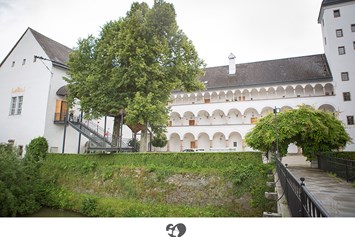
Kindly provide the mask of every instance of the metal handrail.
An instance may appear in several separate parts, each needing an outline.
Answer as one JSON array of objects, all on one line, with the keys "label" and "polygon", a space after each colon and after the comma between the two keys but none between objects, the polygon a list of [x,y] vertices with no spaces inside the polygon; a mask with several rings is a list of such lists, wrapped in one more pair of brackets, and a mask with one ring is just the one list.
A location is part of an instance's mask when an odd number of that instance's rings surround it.
[{"label": "metal handrail", "polygon": [[305,178],[301,178],[301,183],[298,182],[296,177],[289,171],[285,165],[283,165],[279,159],[276,159],[276,167],[278,175],[281,181],[281,185],[285,193],[286,198],[290,208],[292,216],[297,217],[327,217],[329,216],[328,212],[324,209],[320,203],[315,197],[305,186],[304,182]]},{"label": "metal handrail", "polygon": [[321,153],[318,157],[319,167],[323,171],[335,173],[337,176],[342,178],[346,180],[347,182],[351,182],[355,180],[355,160],[342,159],[342,158],[335,157],[331,157]]}]

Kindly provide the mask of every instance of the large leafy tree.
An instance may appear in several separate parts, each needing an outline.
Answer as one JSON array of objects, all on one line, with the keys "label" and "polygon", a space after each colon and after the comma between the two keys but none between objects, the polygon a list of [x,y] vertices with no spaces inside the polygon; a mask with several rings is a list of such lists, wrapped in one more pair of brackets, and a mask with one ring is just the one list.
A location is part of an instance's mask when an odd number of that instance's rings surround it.
[{"label": "large leafy tree", "polygon": [[347,133],[342,123],[331,113],[325,111],[317,110],[308,106],[302,105],[297,109],[285,111],[277,114],[277,117],[272,113],[260,119],[255,126],[246,136],[245,140],[248,145],[254,149],[266,152],[276,150],[276,127],[278,132],[279,151],[281,156],[286,155],[288,146],[290,143],[294,143],[302,148],[303,154],[310,160],[314,159],[318,152],[337,150],[346,146],[347,143],[351,142],[351,138]]},{"label": "large leafy tree", "polygon": [[133,3],[125,18],[107,23],[102,29],[100,36],[96,39],[92,36],[79,41],[79,46],[71,56],[69,62],[70,74],[69,85],[72,101],[74,97],[78,98],[83,111],[96,117],[107,115],[115,117],[114,135],[119,133],[120,111],[125,110],[125,122],[132,126],[139,124],[142,129],[141,146],[141,151],[147,151],[147,135],[149,128],[160,137],[164,130],[168,117],[168,110],[167,106],[171,92],[175,90],[192,91],[203,89],[203,84],[197,79],[203,72],[204,63],[199,57],[192,43],[188,38],[179,28],[176,22],[176,15],[173,5],[160,0],[156,0],[152,8],[145,3]]}]

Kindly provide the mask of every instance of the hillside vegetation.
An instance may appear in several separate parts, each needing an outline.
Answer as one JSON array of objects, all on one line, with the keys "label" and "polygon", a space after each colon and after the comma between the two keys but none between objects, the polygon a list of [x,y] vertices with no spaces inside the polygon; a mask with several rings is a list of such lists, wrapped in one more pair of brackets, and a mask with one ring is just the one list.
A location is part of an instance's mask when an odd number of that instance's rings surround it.
[{"label": "hillside vegetation", "polygon": [[262,164],[261,153],[134,153],[132,154],[102,155],[72,155],[48,154],[40,170],[41,176],[45,180],[47,193],[46,205],[58,208],[77,211],[89,216],[146,217],[223,217],[262,216],[262,211],[272,211],[274,204],[265,200],[264,195],[266,188],[267,175],[273,167]]}]

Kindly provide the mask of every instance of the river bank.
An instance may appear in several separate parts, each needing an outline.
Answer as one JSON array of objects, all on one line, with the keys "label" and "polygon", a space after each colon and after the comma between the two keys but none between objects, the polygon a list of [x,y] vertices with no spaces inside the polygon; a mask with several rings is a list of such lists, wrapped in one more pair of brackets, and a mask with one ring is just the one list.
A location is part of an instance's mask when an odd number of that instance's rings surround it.
[{"label": "river bank", "polygon": [[30,215],[26,216],[27,217],[86,217],[86,216],[80,213],[66,210],[55,209],[48,207],[42,207],[39,211]]}]

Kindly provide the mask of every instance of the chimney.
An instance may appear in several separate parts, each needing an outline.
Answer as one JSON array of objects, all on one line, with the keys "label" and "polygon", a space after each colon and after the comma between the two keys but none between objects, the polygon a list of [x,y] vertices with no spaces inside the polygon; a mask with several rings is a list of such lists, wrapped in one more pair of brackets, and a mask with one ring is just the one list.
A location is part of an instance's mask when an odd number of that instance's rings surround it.
[{"label": "chimney", "polygon": [[231,53],[228,58],[229,58],[229,74],[231,75],[236,73],[236,68],[235,57],[236,59],[235,55],[234,55]]}]

